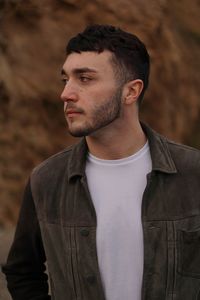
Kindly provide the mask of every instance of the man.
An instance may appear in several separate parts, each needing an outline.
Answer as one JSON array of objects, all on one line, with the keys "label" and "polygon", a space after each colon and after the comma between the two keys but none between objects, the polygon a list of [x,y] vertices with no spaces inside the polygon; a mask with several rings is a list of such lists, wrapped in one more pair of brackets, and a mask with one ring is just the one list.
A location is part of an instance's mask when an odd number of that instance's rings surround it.
[{"label": "man", "polygon": [[[70,133],[74,136],[84,137],[79,143],[48,159],[33,170],[26,188],[15,237],[4,270],[8,283],[8,288],[14,300],[41,299],[72,300],[123,300],[200,299],[200,151],[167,140],[139,121],[138,115],[141,101],[148,85],[149,65],[149,56],[143,43],[135,36],[112,26],[95,25],[89,27],[69,41],[66,51],[67,56],[62,71],[64,87],[61,97],[64,104],[64,110]],[[44,272],[46,261],[52,296],[48,296],[47,276]]]}]

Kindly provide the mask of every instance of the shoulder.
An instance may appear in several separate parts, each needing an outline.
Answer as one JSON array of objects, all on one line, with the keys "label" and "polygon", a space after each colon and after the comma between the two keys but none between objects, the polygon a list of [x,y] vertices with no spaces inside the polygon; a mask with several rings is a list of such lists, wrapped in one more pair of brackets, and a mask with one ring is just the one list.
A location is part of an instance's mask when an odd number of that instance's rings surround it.
[{"label": "shoulder", "polygon": [[159,170],[167,167],[168,170],[172,171],[176,171],[187,172],[188,170],[192,170],[196,169],[200,174],[200,150],[194,148],[186,145],[175,142],[171,140],[157,132],[147,125],[143,123],[141,123],[143,129],[148,139],[151,153],[152,161],[154,165]]},{"label": "shoulder", "polygon": [[48,174],[53,172],[54,174],[57,170],[62,171],[60,170],[65,169],[68,164],[71,152],[72,152],[75,145],[71,145],[63,150],[51,156],[42,162],[34,168],[31,175],[34,176],[44,175],[46,173]]},{"label": "shoulder", "polygon": [[70,154],[72,151],[74,146],[72,145],[61,151],[49,157],[42,162],[34,168],[32,173],[38,173],[50,168],[54,167],[54,166],[58,167],[60,163],[62,165],[63,165],[65,161],[67,164],[68,157],[69,159]]},{"label": "shoulder", "polygon": [[31,175],[31,179],[32,183],[38,184],[41,186],[42,184],[46,186],[58,184],[59,185],[64,179],[67,180],[72,177],[76,175],[83,175],[87,153],[87,144],[84,138],[82,138],[77,143],[50,157],[34,168]]},{"label": "shoulder", "polygon": [[169,140],[165,138],[169,151],[174,162],[177,168],[180,169],[180,168],[188,171],[191,170],[199,169],[200,172],[200,150],[197,149],[183,144],[177,143],[173,141]]}]

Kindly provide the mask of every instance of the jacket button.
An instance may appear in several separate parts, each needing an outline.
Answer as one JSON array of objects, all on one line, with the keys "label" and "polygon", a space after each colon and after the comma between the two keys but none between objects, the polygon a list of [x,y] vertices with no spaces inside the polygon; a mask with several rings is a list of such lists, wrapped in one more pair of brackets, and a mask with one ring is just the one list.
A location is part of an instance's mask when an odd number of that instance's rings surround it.
[{"label": "jacket button", "polygon": [[85,229],[81,229],[80,231],[81,235],[86,237],[87,236],[89,235],[89,230]]},{"label": "jacket button", "polygon": [[96,277],[93,275],[88,275],[86,278],[88,283],[92,285],[96,282]]}]

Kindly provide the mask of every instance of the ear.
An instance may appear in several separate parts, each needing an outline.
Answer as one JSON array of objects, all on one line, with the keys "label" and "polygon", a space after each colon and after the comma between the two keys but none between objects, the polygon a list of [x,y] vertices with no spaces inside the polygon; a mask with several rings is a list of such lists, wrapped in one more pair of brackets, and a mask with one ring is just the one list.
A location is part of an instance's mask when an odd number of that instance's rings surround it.
[{"label": "ear", "polygon": [[142,91],[144,86],[143,81],[139,79],[135,79],[127,83],[125,87],[124,102],[126,104],[132,104],[132,103],[136,102],[140,95]]}]

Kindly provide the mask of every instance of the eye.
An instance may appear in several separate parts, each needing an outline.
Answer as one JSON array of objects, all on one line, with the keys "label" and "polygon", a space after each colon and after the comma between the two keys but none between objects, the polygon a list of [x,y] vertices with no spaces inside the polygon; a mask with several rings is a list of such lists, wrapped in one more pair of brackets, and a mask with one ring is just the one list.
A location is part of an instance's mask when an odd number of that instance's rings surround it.
[{"label": "eye", "polygon": [[91,80],[91,78],[86,76],[80,76],[79,78],[81,82],[87,82]]},{"label": "eye", "polygon": [[67,78],[61,78],[61,81],[65,84],[67,84],[68,80]]}]

